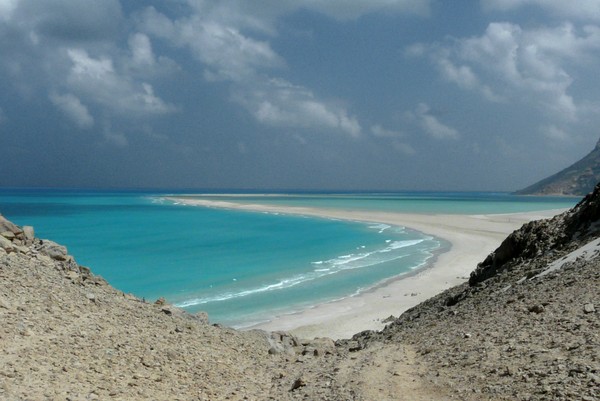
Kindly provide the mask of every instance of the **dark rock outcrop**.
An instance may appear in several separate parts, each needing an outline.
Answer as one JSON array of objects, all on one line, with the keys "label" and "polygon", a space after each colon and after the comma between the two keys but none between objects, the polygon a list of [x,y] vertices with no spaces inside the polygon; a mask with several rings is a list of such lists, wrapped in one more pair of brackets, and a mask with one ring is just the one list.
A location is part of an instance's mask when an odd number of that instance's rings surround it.
[{"label": "dark rock outcrop", "polygon": [[600,369],[600,316],[597,299],[600,288],[600,185],[572,209],[551,219],[529,223],[513,233],[473,272],[469,282],[450,289],[408,310],[380,332],[365,332],[355,335],[351,341],[367,351],[383,343],[391,346],[412,345],[428,370],[423,376],[429,383],[446,386],[454,394],[453,398],[469,400],[597,400]]},{"label": "dark rock outcrop", "polygon": [[469,284],[474,286],[497,274],[510,266],[511,262],[522,261],[540,256],[552,250],[561,248],[568,244],[581,243],[590,237],[597,236],[600,232],[600,227],[596,224],[600,218],[600,184],[595,187],[594,191],[586,196],[572,209],[549,220],[541,220],[528,223],[508,236],[497,249],[488,256],[470,275]]}]

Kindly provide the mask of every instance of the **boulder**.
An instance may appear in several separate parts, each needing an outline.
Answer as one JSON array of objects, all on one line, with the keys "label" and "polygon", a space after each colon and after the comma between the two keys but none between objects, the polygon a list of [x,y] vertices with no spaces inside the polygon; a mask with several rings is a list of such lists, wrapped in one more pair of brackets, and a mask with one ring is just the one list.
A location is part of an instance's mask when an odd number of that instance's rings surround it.
[{"label": "boulder", "polygon": [[25,254],[29,253],[30,249],[29,248],[25,246],[21,246],[15,245],[14,248],[19,252]]},{"label": "boulder", "polygon": [[55,260],[63,261],[67,260],[67,248],[52,241],[48,240],[42,240],[42,244],[39,250],[41,253],[46,255]]},{"label": "boulder", "polygon": [[35,238],[35,234],[34,229],[32,226],[23,226],[23,234],[26,240],[32,240]]},{"label": "boulder", "polygon": [[14,251],[14,247],[11,241],[8,239],[2,236],[0,236],[0,248],[4,249],[6,252],[10,252]]},{"label": "boulder", "polygon": [[208,313],[203,311],[199,311],[190,315],[192,319],[196,321],[201,324],[205,324],[208,325],[209,323],[209,318]]},{"label": "boulder", "polygon": [[13,233],[14,235],[21,234],[23,231],[16,225],[6,219],[2,216],[0,214],[0,233],[9,232]]},{"label": "boulder", "polygon": [[336,354],[336,349],[335,342],[330,338],[324,337],[316,338],[309,341],[305,348],[305,352],[310,354],[314,354],[316,356],[321,356],[329,354]]},{"label": "boulder", "polygon": [[584,306],[584,313],[588,314],[589,313],[594,313],[596,310],[594,304],[590,303],[586,303]]},{"label": "boulder", "polygon": [[0,236],[1,236],[12,241],[16,236],[15,235],[12,231],[2,231],[4,232],[0,232]]}]

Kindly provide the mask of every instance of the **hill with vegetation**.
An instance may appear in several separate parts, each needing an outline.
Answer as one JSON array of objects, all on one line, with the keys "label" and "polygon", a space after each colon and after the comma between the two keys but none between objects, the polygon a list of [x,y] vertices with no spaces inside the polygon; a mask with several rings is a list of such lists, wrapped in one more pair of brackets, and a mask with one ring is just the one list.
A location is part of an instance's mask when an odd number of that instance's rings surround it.
[{"label": "hill with vegetation", "polygon": [[555,174],[540,181],[526,188],[517,191],[516,194],[523,195],[562,195],[583,196],[592,191],[596,183],[600,181],[600,140],[591,152],[583,158],[572,165]]}]

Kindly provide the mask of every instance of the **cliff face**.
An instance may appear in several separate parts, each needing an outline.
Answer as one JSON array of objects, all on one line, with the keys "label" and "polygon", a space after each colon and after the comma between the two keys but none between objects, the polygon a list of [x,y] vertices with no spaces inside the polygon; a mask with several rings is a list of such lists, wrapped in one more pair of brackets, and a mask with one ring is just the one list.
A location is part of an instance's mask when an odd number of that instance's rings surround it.
[{"label": "cliff face", "polygon": [[600,227],[596,224],[600,218],[600,184],[598,184],[591,193],[586,196],[572,209],[549,220],[541,220],[528,223],[508,236],[497,249],[488,256],[470,275],[469,284],[474,286],[498,274],[516,264],[522,264],[529,260],[537,258],[554,251],[571,248],[585,244],[588,240],[600,236]]},{"label": "cliff face", "polygon": [[582,196],[592,191],[596,183],[600,181],[600,140],[591,152],[579,161],[559,172],[528,187],[516,192],[516,194],[525,195],[571,195]]}]

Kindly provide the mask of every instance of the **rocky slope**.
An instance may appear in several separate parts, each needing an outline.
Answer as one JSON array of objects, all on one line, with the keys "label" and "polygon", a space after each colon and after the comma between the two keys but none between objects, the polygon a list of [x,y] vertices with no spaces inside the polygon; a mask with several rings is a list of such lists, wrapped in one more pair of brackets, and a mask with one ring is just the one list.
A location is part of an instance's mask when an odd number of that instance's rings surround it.
[{"label": "rocky slope", "polygon": [[516,194],[525,195],[568,195],[583,196],[592,191],[596,183],[600,181],[600,140],[591,152],[579,161],[557,173],[530,186],[516,192]]},{"label": "rocky slope", "polygon": [[[251,400],[328,399],[332,400],[361,399],[374,380],[394,379],[395,388],[409,389],[410,399],[431,399],[432,390],[421,386],[413,355],[401,348],[392,353],[379,351],[390,371],[382,376],[377,368],[370,364],[371,354],[356,360],[346,346],[338,346],[329,338],[303,340],[282,332],[269,333],[258,331],[243,332],[208,324],[206,314],[190,315],[160,300],[149,303],[114,289],[100,277],[92,274],[88,268],[78,265],[65,247],[51,241],[34,238],[32,227],[18,227],[0,216],[0,365],[0,400]],[[367,382],[361,375],[370,371]]]},{"label": "rocky slope", "polygon": [[277,400],[599,400],[600,380],[600,186],[573,209],[550,220],[529,223],[509,236],[472,274],[469,282],[441,294],[393,319],[382,332],[364,332],[336,343],[329,339],[301,340],[287,333],[241,332],[208,324],[205,315],[189,315],[161,301],[150,304],[110,287],[104,280],[76,263],[63,246],[35,238],[31,227],[18,227],[0,217],[0,399],[13,400],[167,399],[172,400],[220,400],[224,399]]},{"label": "rocky slope", "polygon": [[450,388],[455,396],[462,399],[521,400],[600,400],[600,320],[599,316],[600,272],[600,185],[591,193],[573,209],[552,219],[528,223],[512,234],[474,270],[468,283],[451,289],[406,312],[380,333],[367,332],[356,335],[354,339],[368,348],[373,344],[409,344],[428,367],[425,382],[441,384]]}]

